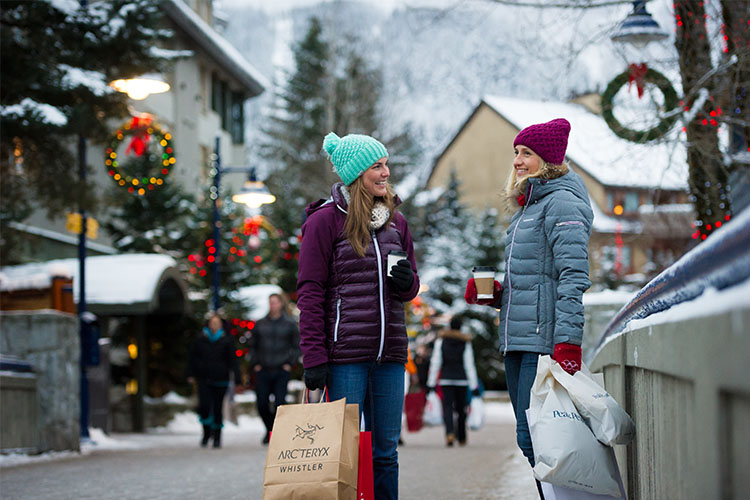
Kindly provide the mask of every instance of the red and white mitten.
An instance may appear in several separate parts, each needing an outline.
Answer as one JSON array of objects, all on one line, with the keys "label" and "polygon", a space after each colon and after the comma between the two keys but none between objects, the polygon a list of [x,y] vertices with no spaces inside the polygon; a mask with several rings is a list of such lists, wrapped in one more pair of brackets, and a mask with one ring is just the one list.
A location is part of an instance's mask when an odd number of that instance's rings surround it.
[{"label": "red and white mitten", "polygon": [[552,358],[558,362],[565,371],[572,375],[581,369],[581,360],[582,352],[580,346],[568,343],[559,343],[554,346]]}]

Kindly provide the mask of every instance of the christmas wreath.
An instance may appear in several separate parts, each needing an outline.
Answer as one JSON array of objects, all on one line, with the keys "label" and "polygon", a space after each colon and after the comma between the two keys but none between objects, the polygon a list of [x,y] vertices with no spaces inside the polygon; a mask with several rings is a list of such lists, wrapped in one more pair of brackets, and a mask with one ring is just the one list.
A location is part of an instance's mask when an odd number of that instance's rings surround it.
[{"label": "christmas wreath", "polygon": [[[612,131],[620,137],[633,142],[644,143],[661,137],[669,131],[678,119],[678,113],[669,113],[679,105],[679,100],[675,90],[668,79],[658,71],[649,68],[644,64],[631,64],[628,69],[615,77],[608,85],[602,96],[602,116]],[[613,115],[613,98],[625,84],[631,85],[634,81],[636,83],[639,99],[642,97],[645,84],[650,83],[656,86],[664,96],[664,107],[666,111],[657,125],[645,130],[637,130],[625,127]]]},{"label": "christmas wreath", "polygon": [[[127,188],[129,192],[143,195],[149,190],[153,190],[164,183],[164,179],[176,163],[171,134],[162,130],[159,124],[155,123],[150,115],[142,115],[133,118],[116,131],[110,141],[105,151],[105,164],[109,174],[118,185]],[[117,149],[126,137],[131,137],[125,151],[124,156],[132,154],[136,157],[144,157],[147,162],[148,171],[134,174],[123,171],[122,163],[118,158]],[[150,151],[150,146],[153,142],[161,146],[161,154],[156,154]]]}]

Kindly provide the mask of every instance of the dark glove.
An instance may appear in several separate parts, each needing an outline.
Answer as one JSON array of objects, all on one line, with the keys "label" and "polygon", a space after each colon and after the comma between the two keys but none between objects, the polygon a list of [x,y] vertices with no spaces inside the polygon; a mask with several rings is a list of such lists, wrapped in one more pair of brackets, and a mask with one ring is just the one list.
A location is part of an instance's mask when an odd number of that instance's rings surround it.
[{"label": "dark glove", "polygon": [[471,305],[475,304],[492,306],[497,302],[502,291],[502,285],[496,280],[494,281],[493,298],[491,299],[477,299],[477,291],[474,278],[470,278],[467,283],[465,294],[465,299],[466,303]]},{"label": "dark glove", "polygon": [[435,390],[435,387],[427,386],[425,390],[425,395],[429,395],[431,392]]},{"label": "dark glove", "polygon": [[407,259],[403,259],[397,262],[397,265],[391,268],[391,279],[396,288],[401,291],[408,291],[411,287],[414,281],[414,274],[410,263]]},{"label": "dark glove", "polygon": [[581,358],[582,352],[580,346],[568,343],[559,343],[554,346],[552,358],[558,362],[565,371],[572,375],[581,369]]},{"label": "dark glove", "polygon": [[472,393],[473,396],[478,397],[480,396],[480,392],[478,388],[477,388],[473,390]]},{"label": "dark glove", "polygon": [[324,364],[304,369],[304,381],[306,386],[309,390],[324,389],[326,387],[330,373],[329,368],[327,363]]}]

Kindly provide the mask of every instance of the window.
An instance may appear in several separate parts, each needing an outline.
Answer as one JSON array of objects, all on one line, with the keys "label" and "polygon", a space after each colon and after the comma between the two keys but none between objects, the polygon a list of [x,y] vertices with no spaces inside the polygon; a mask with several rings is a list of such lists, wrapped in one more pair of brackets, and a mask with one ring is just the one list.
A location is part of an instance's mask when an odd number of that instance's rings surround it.
[{"label": "window", "polygon": [[615,206],[614,195],[612,192],[607,192],[607,211],[612,212]]},{"label": "window", "polygon": [[244,95],[240,93],[234,92],[232,94],[231,121],[231,132],[233,143],[238,144],[244,143]]},{"label": "window", "polygon": [[639,197],[637,192],[628,192],[625,197],[624,204],[624,212],[635,212],[638,210],[639,202]]},{"label": "window", "polygon": [[240,144],[244,142],[244,108],[245,95],[240,92],[233,92],[230,88],[227,82],[222,80],[214,73],[212,79],[211,109],[219,115],[222,129],[230,133],[233,143]]}]

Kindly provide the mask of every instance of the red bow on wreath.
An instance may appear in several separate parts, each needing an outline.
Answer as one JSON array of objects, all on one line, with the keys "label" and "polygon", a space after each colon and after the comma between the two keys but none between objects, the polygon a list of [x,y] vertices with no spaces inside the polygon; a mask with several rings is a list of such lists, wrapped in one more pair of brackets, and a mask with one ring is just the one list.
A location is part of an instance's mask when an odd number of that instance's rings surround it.
[{"label": "red bow on wreath", "polygon": [[134,133],[133,136],[126,149],[125,153],[129,155],[132,149],[136,156],[142,156],[146,149],[150,136],[147,131],[152,122],[152,118],[147,115],[143,116],[134,116],[129,127],[133,130],[141,129]]},{"label": "red bow on wreath", "polygon": [[636,64],[632,62],[629,66],[630,73],[628,80],[628,89],[630,89],[632,83],[635,82],[638,94],[639,99],[643,97],[645,83],[644,83],[645,77],[648,71],[647,63]]}]

